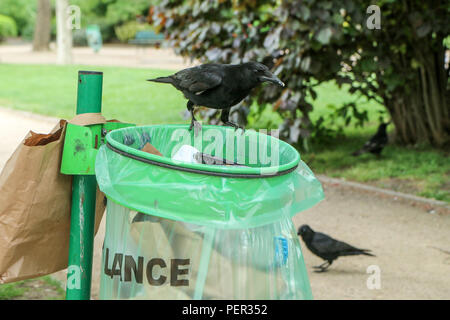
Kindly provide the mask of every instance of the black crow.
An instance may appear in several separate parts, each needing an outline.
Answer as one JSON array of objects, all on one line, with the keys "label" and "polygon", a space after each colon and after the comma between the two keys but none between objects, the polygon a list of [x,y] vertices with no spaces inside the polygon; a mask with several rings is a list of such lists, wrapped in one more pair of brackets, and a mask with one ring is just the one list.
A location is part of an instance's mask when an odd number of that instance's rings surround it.
[{"label": "black crow", "polygon": [[369,152],[378,156],[379,156],[381,152],[388,142],[388,136],[386,132],[386,128],[389,123],[390,122],[386,123],[381,123],[379,126],[377,131],[375,135],[370,138],[364,145],[361,149],[352,153],[353,156],[358,156],[364,153]]},{"label": "black crow", "polygon": [[332,262],[341,256],[360,255],[375,256],[369,252],[370,250],[356,248],[346,243],[334,239],[325,234],[319,232],[315,232],[307,225],[302,225],[298,230],[298,235],[300,235],[310,251],[326,261],[319,266],[315,266],[317,272],[325,272],[329,266],[331,266]]},{"label": "black crow", "polygon": [[285,86],[283,82],[271,73],[265,65],[255,62],[249,62],[235,65],[210,63],[182,70],[170,76],[146,80],[149,81],[172,84],[177,89],[183,92],[184,96],[188,99],[187,108],[190,112],[192,117],[190,130],[195,126],[200,126],[194,116],[194,106],[203,106],[215,109],[222,109],[221,115],[221,119],[224,124],[235,128],[239,128],[239,126],[229,121],[229,115],[231,107],[242,101],[250,92],[254,88],[263,82],[271,82],[281,86]]}]

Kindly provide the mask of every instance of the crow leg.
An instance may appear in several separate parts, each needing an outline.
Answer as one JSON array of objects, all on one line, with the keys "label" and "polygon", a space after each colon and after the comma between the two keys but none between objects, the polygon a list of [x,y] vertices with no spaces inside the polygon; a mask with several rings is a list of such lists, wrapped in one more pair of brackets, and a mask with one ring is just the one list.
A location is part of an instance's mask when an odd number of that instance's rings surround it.
[{"label": "crow leg", "polygon": [[330,263],[327,261],[325,261],[325,262],[318,266],[313,266],[313,268],[320,269],[321,269],[326,265]]},{"label": "crow leg", "polygon": [[191,130],[193,126],[193,122],[197,121],[194,115],[194,105],[192,101],[191,103],[190,99],[187,103],[187,109],[191,114],[191,125],[189,129],[190,130]]},{"label": "crow leg", "polygon": [[201,125],[196,119],[194,115],[194,104],[193,102],[189,100],[187,103],[187,108],[188,110],[191,114],[191,123],[189,129],[190,132],[194,127],[194,131],[196,137],[201,129]]},{"label": "crow leg", "polygon": [[315,269],[318,269],[313,271],[319,273],[321,272],[324,272],[331,266],[332,262],[333,261],[327,261],[325,262],[319,266],[314,266]]},{"label": "crow leg", "polygon": [[229,121],[229,118],[230,108],[226,109],[222,109],[221,116],[221,120],[224,124],[226,126],[230,126],[234,128],[236,129],[234,130],[241,129],[242,129],[244,133],[245,128],[238,125],[234,123]]}]

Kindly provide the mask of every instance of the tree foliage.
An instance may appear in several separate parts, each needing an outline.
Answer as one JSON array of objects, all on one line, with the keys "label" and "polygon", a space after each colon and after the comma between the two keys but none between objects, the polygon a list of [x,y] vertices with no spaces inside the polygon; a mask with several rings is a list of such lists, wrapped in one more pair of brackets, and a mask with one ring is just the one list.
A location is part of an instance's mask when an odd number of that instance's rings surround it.
[{"label": "tree foliage", "polygon": [[0,0],[0,14],[8,16],[14,19],[15,23],[17,27],[18,34],[25,37],[30,39],[32,38],[35,20],[36,14],[36,0]]},{"label": "tree foliage", "polygon": [[[248,99],[240,109],[245,118],[250,104],[256,100],[260,106],[270,102],[284,120],[281,128],[282,136],[292,143],[297,143],[324,128],[324,118],[312,124],[309,114],[313,107],[306,97],[317,98],[315,87],[323,81],[335,80],[339,86],[348,85],[351,93],[378,101],[385,106],[395,125],[398,140],[404,143],[426,142],[441,146],[448,143],[450,134],[449,112],[450,98],[448,82],[450,69],[444,65],[444,52],[443,40],[449,33],[450,1],[403,1],[385,0],[377,1],[381,14],[381,29],[370,29],[366,21],[372,16],[366,10],[372,4],[368,1],[336,0],[212,0],[208,1],[192,0],[163,0],[154,11],[153,20],[161,29],[179,54],[205,62],[237,63],[242,61],[253,60],[264,62],[288,85],[284,88],[269,86],[258,88],[252,98]],[[357,116],[359,125],[367,119],[367,114],[359,111],[355,104],[349,103],[336,109],[349,122],[350,115]]]},{"label": "tree foliage", "polygon": [[115,28],[127,22],[136,20],[136,15],[147,15],[149,7],[153,1],[151,0],[88,0],[90,1],[82,0],[71,0],[71,4],[79,5],[82,13],[82,23],[84,26],[88,24],[96,24],[100,25],[103,39],[107,41],[112,40],[115,36]]},{"label": "tree foliage", "polygon": [[131,21],[123,24],[121,26],[115,27],[115,33],[119,41],[126,43],[130,40],[134,38],[139,31],[152,30],[152,28],[149,24],[136,21]]}]

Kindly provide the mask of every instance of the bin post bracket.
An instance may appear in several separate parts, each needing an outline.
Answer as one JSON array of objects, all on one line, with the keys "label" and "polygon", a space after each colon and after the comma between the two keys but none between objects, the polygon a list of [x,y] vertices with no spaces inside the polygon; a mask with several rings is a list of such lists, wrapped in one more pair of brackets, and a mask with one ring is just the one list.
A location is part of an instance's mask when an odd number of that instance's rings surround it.
[{"label": "bin post bracket", "polygon": [[105,143],[105,137],[107,133],[113,130],[126,127],[135,126],[134,124],[115,122],[109,122],[102,124],[98,124],[87,126],[82,126],[71,124],[67,124],[61,166],[61,173],[68,175],[95,175],[95,161],[99,147]]},{"label": "bin post bracket", "polygon": [[[67,275],[66,300],[90,300],[95,215],[97,184],[95,174],[95,158],[99,147],[104,141],[104,137],[108,131],[130,125],[116,122],[108,122],[108,123],[83,127],[71,124],[67,125],[66,133],[61,166],[61,173],[73,175],[69,247],[68,270]],[[103,76],[102,72],[84,71],[79,71],[78,76],[77,108],[75,114],[92,113],[101,113],[101,107]]]}]

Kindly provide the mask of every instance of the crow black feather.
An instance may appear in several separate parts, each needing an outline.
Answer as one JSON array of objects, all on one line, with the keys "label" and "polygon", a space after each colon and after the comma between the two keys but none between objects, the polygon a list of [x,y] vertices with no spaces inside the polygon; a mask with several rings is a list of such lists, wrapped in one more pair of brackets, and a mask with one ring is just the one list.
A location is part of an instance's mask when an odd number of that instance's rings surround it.
[{"label": "crow black feather", "polygon": [[336,240],[325,234],[313,230],[307,225],[302,225],[298,230],[298,235],[300,235],[305,243],[308,249],[314,254],[327,261],[319,266],[313,267],[319,270],[316,272],[324,272],[331,265],[333,261],[342,256],[360,255],[375,256],[369,252],[372,250],[364,249],[360,249],[352,246],[344,242]]},{"label": "crow black feather", "polygon": [[230,122],[228,118],[231,107],[242,101],[245,97],[249,95],[250,91],[261,83],[267,81],[283,86],[283,82],[271,73],[265,65],[255,62],[248,62],[246,63],[233,65],[229,64],[218,64],[210,63],[182,70],[170,76],[153,79],[148,79],[148,81],[171,84],[177,89],[183,92],[184,96],[188,99],[187,108],[191,113],[192,119],[190,129],[195,126],[197,122],[194,116],[194,106],[204,106],[210,108],[222,110],[221,119],[225,124],[238,128],[236,124]]},{"label": "crow black feather", "polygon": [[380,155],[381,152],[388,142],[388,136],[386,130],[386,128],[389,123],[381,123],[379,126],[377,131],[374,136],[373,136],[365,143],[361,149],[356,151],[351,154],[354,156],[358,156],[364,153],[369,152],[376,155]]}]

